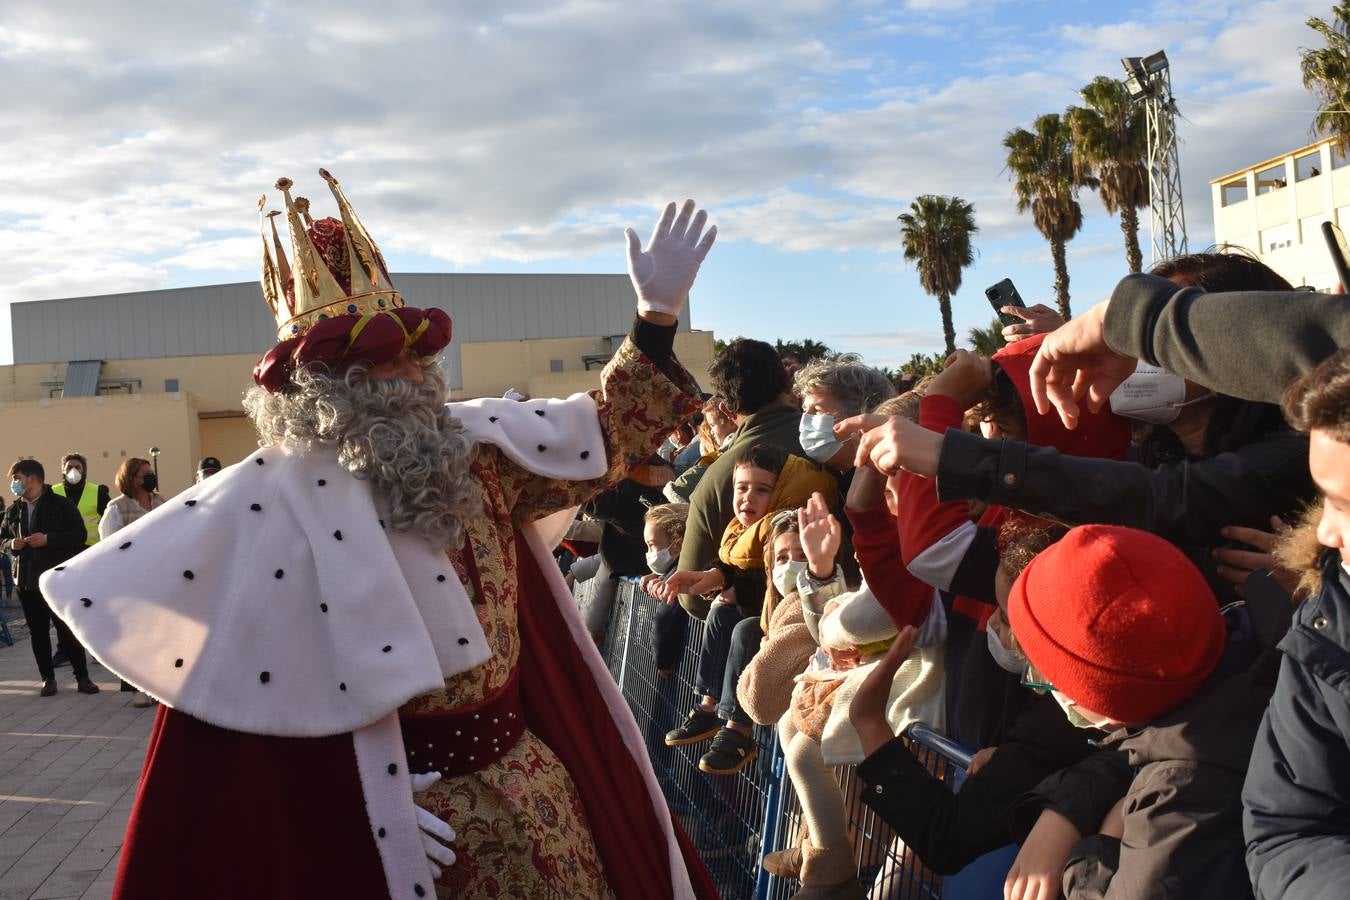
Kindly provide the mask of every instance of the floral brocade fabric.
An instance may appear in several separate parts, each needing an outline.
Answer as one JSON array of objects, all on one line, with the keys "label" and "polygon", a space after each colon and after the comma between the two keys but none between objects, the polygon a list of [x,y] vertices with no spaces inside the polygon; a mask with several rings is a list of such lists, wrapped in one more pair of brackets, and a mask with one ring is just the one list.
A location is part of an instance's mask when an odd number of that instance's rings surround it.
[{"label": "floral brocade fabric", "polygon": [[[555,481],[524,470],[492,445],[480,445],[473,468],[483,514],[467,521],[465,550],[449,554],[474,606],[493,655],[486,664],[446,680],[445,689],[415,697],[400,710],[406,713],[437,712],[475,704],[505,685],[523,653],[517,621],[516,526],[580,504],[625,477],[632,467],[648,458],[667,433],[698,409],[699,395],[695,381],[672,359],[670,378],[626,340],[604,372],[600,391],[595,394],[609,468],[602,478],[581,482]],[[436,886],[439,898],[520,897],[611,897],[575,786],[555,754],[529,731],[501,761],[477,773],[442,780],[417,797],[418,803],[451,824],[456,831],[457,864],[447,868]],[[471,570],[462,553],[473,553]]]}]

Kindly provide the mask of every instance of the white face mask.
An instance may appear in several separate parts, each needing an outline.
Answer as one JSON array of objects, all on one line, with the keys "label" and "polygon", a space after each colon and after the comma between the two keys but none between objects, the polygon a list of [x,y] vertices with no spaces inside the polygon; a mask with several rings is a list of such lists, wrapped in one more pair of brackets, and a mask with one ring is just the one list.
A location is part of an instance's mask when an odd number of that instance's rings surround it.
[{"label": "white face mask", "polygon": [[1077,728],[1089,728],[1109,732],[1115,730],[1115,725],[1110,719],[1103,717],[1093,720],[1080,711],[1077,706],[1065,697],[1058,691],[1051,691],[1052,696],[1065,713],[1070,723]]},{"label": "white face mask", "polygon": [[787,561],[774,566],[772,575],[774,584],[778,589],[780,594],[785,597],[796,590],[798,576],[807,569],[807,563],[803,561]]},{"label": "white face mask", "polygon": [[1125,379],[1110,395],[1110,405],[1113,413],[1120,416],[1160,425],[1170,424],[1177,418],[1182,408],[1213,397],[1211,392],[1189,401],[1185,400],[1186,383],[1181,377],[1156,366],[1140,361],[1137,366],[1135,372]]},{"label": "white face mask", "polygon": [[666,575],[676,562],[669,547],[656,551],[649,551],[646,555],[646,560],[650,570],[655,575]]},{"label": "white face mask", "polygon": [[994,629],[986,627],[986,632],[988,649],[995,662],[1004,670],[1020,676],[1025,673],[1028,663],[1026,657],[1017,651],[1007,648],[999,638]]},{"label": "white face mask", "polygon": [[72,485],[77,485],[83,480],[83,473],[77,468],[72,467],[66,471],[65,476],[66,481]]},{"label": "white face mask", "polygon": [[841,449],[842,443],[835,436],[833,429],[835,423],[834,416],[826,414],[803,414],[799,426],[799,441],[805,454],[811,459],[819,463],[825,463]]}]

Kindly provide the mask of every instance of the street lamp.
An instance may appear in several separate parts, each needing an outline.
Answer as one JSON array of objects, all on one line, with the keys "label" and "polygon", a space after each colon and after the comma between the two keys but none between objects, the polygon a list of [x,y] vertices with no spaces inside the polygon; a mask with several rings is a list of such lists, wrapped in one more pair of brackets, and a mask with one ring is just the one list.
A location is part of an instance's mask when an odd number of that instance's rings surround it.
[{"label": "street lamp", "polygon": [[1187,252],[1175,117],[1176,107],[1171,88],[1169,61],[1164,51],[1160,50],[1146,56],[1122,58],[1121,62],[1126,76],[1124,84],[1131,101],[1144,105],[1147,120],[1150,223],[1152,258],[1155,263]]},{"label": "street lamp", "polygon": [[[156,480],[158,483],[158,464],[157,460],[161,450],[156,446],[152,446],[148,451],[151,458]],[[156,490],[158,490],[158,486],[157,484]]]}]

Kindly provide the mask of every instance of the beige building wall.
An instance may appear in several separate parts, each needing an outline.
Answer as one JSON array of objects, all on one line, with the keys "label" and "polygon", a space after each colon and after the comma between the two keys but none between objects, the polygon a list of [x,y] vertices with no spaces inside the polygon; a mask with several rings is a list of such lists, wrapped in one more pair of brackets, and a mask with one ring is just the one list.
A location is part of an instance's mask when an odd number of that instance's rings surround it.
[{"label": "beige building wall", "polygon": [[[66,373],[66,364],[31,364],[0,367],[0,462],[5,468],[17,458],[31,456],[42,462],[50,479],[57,479],[60,456],[76,449],[88,456],[90,479],[111,485],[119,463],[128,456],[147,457],[150,446],[160,447],[159,468],[162,491],[170,496],[191,484],[199,458],[214,455],[226,466],[239,461],[257,447],[256,433],[242,411],[242,396],[252,382],[253,354],[121,360],[104,363],[100,383],[119,386],[98,397],[63,398],[58,388]],[[502,395],[510,387],[534,397],[563,397],[598,387],[603,364],[611,355],[609,338],[468,343],[463,346],[464,391],[455,391],[455,399]],[[702,384],[715,353],[712,331],[678,332],[675,341],[676,356]],[[166,381],[177,379],[178,392],[165,392]],[[562,361],[562,372],[551,372],[552,360]]]},{"label": "beige building wall", "polygon": [[[612,354],[609,338],[569,338],[523,341],[482,342],[465,344],[462,349],[462,369],[464,390],[455,392],[455,399],[501,396],[510,388],[532,397],[567,396],[573,393],[598,388],[602,368]],[[701,383],[705,382],[714,354],[714,334],[708,331],[677,332],[674,351],[682,363]]]},{"label": "beige building wall", "polygon": [[114,496],[118,493],[113,486],[116,471],[122,460],[133,455],[148,459],[151,446],[160,448],[159,473],[162,491],[169,496],[191,485],[200,452],[197,406],[191,394],[162,394],[157,395],[88,397],[84,398],[27,400],[0,404],[0,462],[6,471],[12,462],[21,457],[34,457],[43,464],[49,483],[60,479],[59,462],[63,454],[74,449],[88,457],[90,481],[108,484]]},{"label": "beige building wall", "polygon": [[[1338,279],[1321,230],[1321,222],[1331,221],[1350,234],[1350,167],[1345,156],[1333,153],[1330,141],[1317,142],[1211,181],[1216,243],[1237,245],[1250,251],[1295,286],[1310,286],[1322,291],[1335,291]],[[1310,174],[1315,165],[1318,174]]]}]

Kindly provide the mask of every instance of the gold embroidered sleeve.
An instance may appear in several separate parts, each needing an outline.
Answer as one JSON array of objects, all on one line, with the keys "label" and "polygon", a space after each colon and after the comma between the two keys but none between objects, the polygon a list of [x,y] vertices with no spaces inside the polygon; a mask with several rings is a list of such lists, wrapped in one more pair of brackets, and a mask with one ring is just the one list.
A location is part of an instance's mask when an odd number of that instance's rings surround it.
[{"label": "gold embroidered sleeve", "polygon": [[638,349],[631,338],[626,339],[604,370],[600,389],[593,392],[609,466],[601,478],[575,482],[549,479],[527,471],[502,455],[499,461],[502,486],[515,521],[528,522],[579,505],[626,477],[634,466],[646,460],[674,428],[691,417],[699,408],[701,400],[697,383],[671,354],[668,376]]}]

